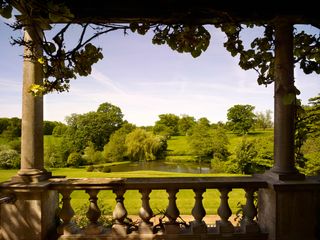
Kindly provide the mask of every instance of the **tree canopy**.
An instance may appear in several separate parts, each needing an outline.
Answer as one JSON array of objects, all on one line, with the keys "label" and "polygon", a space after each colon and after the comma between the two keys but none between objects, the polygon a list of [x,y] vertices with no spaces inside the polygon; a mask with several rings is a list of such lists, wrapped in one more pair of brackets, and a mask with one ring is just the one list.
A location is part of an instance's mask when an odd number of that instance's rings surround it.
[{"label": "tree canopy", "polygon": [[91,142],[96,150],[102,150],[104,146],[109,140],[111,134],[121,127],[124,121],[123,119],[123,115],[120,108],[108,103],[101,104],[96,112],[92,111],[85,114],[73,114],[65,119],[67,120],[68,128],[65,133],[64,137],[73,147],[73,151],[79,151],[84,150],[87,145]]},{"label": "tree canopy", "polygon": [[238,134],[244,134],[248,133],[250,129],[254,126],[255,119],[255,115],[253,111],[255,107],[251,105],[241,105],[237,104],[230,108],[229,108],[227,113],[228,123],[232,131]]}]

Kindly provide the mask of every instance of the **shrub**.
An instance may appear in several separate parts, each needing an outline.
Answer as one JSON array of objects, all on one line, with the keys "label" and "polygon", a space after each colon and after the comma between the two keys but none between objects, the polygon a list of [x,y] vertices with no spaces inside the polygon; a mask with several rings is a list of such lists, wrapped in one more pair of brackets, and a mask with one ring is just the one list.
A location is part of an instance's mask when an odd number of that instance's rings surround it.
[{"label": "shrub", "polygon": [[90,142],[88,146],[84,149],[84,153],[83,158],[86,162],[88,164],[96,164],[102,162],[103,162],[103,156],[101,151],[96,151],[94,148],[94,147],[93,143]]},{"label": "shrub", "polygon": [[111,171],[111,169],[109,167],[105,166],[104,166],[101,171],[105,173],[110,173]]},{"label": "shrub", "polygon": [[82,165],[83,160],[81,154],[76,152],[72,152],[68,157],[67,161],[67,165],[69,166],[80,167],[78,166]]},{"label": "shrub", "polygon": [[8,150],[4,150],[0,152],[0,168],[8,169],[15,168],[19,168],[20,166],[20,154],[15,150],[10,149]]},{"label": "shrub", "polygon": [[86,170],[88,171],[86,172],[93,172],[95,168],[93,168],[95,167],[91,165],[89,166],[88,166]]},{"label": "shrub", "polygon": [[7,144],[9,145],[11,149],[15,150],[19,153],[21,153],[21,140],[19,139],[15,139],[11,141]]}]

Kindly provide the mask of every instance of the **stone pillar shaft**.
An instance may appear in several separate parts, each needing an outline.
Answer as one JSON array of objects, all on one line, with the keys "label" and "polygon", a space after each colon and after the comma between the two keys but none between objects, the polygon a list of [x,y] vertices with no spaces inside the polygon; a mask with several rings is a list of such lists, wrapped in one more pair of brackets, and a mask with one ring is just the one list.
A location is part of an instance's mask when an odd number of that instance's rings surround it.
[{"label": "stone pillar shaft", "polygon": [[275,28],[275,85],[274,108],[275,115],[274,118],[274,157],[275,161],[274,166],[271,171],[277,174],[292,174],[297,172],[294,166],[294,138],[295,128],[294,124],[295,114],[295,99],[296,93],[294,83],[293,50],[293,25],[285,21],[276,21]]},{"label": "stone pillar shaft", "polygon": [[37,60],[38,57],[42,55],[42,50],[40,45],[34,39],[40,36],[35,34],[32,29],[25,29],[24,41],[29,42],[33,42],[31,48],[25,47],[24,52],[23,77],[22,102],[22,125],[21,148],[21,168],[17,176],[12,179],[17,180],[30,181],[47,179],[49,174],[44,168],[43,143],[43,96],[33,96],[30,92],[30,88],[32,84],[41,84],[43,80],[43,73],[41,64]]}]

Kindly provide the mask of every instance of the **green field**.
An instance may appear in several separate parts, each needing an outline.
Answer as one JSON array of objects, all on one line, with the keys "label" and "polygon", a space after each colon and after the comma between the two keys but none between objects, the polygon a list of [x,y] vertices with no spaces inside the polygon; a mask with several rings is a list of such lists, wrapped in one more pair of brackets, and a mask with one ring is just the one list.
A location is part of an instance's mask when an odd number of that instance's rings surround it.
[{"label": "green field", "polygon": [[[179,162],[184,161],[197,161],[197,159],[192,155],[192,151],[188,143],[188,136],[172,136],[167,142],[168,146],[167,155],[167,160]],[[268,130],[257,130],[250,133],[244,136],[240,136],[235,134],[231,132],[227,133],[229,141],[228,149],[231,154],[230,158],[234,158],[236,148],[241,142],[244,137],[250,140],[260,140],[262,139],[267,140],[273,147],[273,129]]]},{"label": "green field", "polygon": [[[104,173],[100,172],[88,172],[84,169],[68,168],[63,168],[59,169],[51,169],[54,176],[65,176],[71,178],[98,178],[102,177],[111,178],[117,178],[121,177],[125,178],[136,177],[191,177],[202,176],[200,177],[209,176],[234,176],[236,175],[216,174],[191,174],[173,173],[153,171],[141,171]],[[192,190],[180,190],[177,195],[177,205],[180,211],[180,214],[190,214],[194,204],[194,194]],[[158,213],[166,209],[168,202],[168,194],[163,190],[154,190],[150,195],[150,204],[155,214]],[[204,206],[208,214],[216,214],[220,201],[219,193],[218,190],[212,189],[208,189],[203,195],[204,199],[203,200]],[[141,204],[141,196],[139,192],[131,190],[125,193],[125,205],[128,213],[133,215],[137,214]],[[71,196],[72,198],[71,202],[73,207],[77,213],[82,213],[86,211],[89,202],[88,200],[89,196],[83,191],[74,191]],[[115,195],[110,191],[103,190],[98,194],[99,199],[98,203],[105,213],[111,213],[115,206]],[[229,203],[234,213],[236,211],[238,202],[240,201],[244,202],[244,192],[241,190],[233,190],[229,195]],[[0,181],[6,181],[12,176],[16,174],[17,170],[0,170]]]}]

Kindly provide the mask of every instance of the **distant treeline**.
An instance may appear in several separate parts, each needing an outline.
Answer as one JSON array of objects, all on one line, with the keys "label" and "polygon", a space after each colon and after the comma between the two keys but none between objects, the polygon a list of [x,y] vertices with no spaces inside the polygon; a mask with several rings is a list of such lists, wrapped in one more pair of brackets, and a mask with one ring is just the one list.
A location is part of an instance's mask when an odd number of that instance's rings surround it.
[{"label": "distant treeline", "polygon": [[[153,126],[138,127],[126,121],[120,108],[110,103],[106,102],[99,105],[97,110],[82,114],[72,114],[66,117],[66,124],[55,121],[44,121],[43,128],[44,135],[52,135],[45,143],[44,161],[47,167],[57,167],[89,165],[120,161],[147,161],[165,159],[168,155],[171,161],[185,156],[174,156],[167,151],[168,141],[174,136],[183,136],[190,150],[186,158],[209,162],[218,170],[231,172],[251,173],[268,169],[273,163],[272,139],[249,140],[246,136],[256,129],[272,129],[273,125],[270,109],[264,112],[254,113],[255,106],[250,105],[235,105],[228,109],[226,122],[211,123],[206,117],[196,119],[192,116],[184,114],[179,116],[171,113],[160,114],[158,119]],[[296,129],[295,133],[296,159],[296,165],[299,170],[308,174],[315,174],[320,172],[320,95],[315,98],[311,98],[309,104],[305,106],[297,105]],[[5,168],[18,167],[20,159],[21,118],[0,118],[0,167]],[[230,153],[229,140],[230,132],[235,136],[244,136],[240,144],[232,147],[232,154]]]}]

